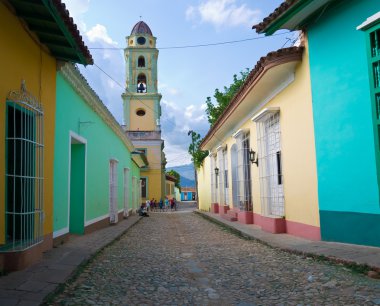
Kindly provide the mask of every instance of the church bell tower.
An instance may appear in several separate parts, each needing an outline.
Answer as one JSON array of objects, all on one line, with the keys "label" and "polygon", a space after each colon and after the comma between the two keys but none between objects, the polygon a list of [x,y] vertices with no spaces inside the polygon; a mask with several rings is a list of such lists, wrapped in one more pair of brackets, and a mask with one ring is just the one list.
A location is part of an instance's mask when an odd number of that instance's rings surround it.
[{"label": "church bell tower", "polygon": [[124,50],[124,56],[126,64],[126,86],[125,91],[122,95],[123,100],[124,122],[124,129],[127,135],[132,141],[137,150],[144,154],[148,161],[148,167],[141,169],[141,192],[143,200],[155,198],[158,202],[160,198],[164,198],[165,189],[165,156],[163,152],[164,142],[161,138],[161,130],[160,121],[161,111],[160,102],[162,95],[158,93],[157,64],[159,50],[156,47],[156,37],[154,37],[150,28],[144,21],[139,21],[133,28],[130,35],[126,37],[127,46]]}]

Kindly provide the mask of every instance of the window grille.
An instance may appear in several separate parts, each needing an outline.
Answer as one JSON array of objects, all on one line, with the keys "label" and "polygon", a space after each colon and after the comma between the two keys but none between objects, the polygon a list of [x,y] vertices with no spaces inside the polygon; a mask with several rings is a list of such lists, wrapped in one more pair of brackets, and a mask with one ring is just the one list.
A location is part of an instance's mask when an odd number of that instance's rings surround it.
[{"label": "window grille", "polygon": [[109,201],[110,205],[109,209],[110,217],[110,223],[118,223],[117,194],[118,187],[117,180],[117,163],[119,163],[115,160],[110,160],[110,164],[109,169],[110,172],[109,177],[109,187],[110,197]]},{"label": "window grille", "polygon": [[259,150],[258,149],[259,163],[259,177],[261,193],[261,200],[263,215],[270,216],[284,217],[284,201],[283,182],[281,156],[281,136],[279,116],[279,112],[270,113],[261,120],[257,122],[257,131]]},{"label": "window grille", "polygon": [[239,208],[238,201],[238,187],[237,171],[238,167],[237,166],[238,162],[237,151],[237,145],[233,144],[230,151],[231,153],[231,165],[232,185],[232,204],[235,209]]},{"label": "window grille", "polygon": [[124,200],[123,198],[124,206],[124,217],[128,217],[129,213],[129,197],[130,193],[129,186],[129,171],[131,171],[127,168],[124,168]]},{"label": "window grille", "polygon": [[253,207],[252,206],[251,179],[251,172],[249,158],[250,140],[249,142],[250,133],[242,133],[239,137],[237,142],[238,146],[238,156],[237,177],[238,197],[239,209],[245,211],[252,211]]},{"label": "window grille", "polygon": [[138,190],[137,177],[133,176],[132,179],[132,208],[135,213],[138,208],[137,200]]},{"label": "window grille", "polygon": [[[219,204],[223,205],[224,203],[225,205],[225,198],[224,191],[225,193],[224,184],[224,166],[223,155],[222,150],[219,150],[217,155],[218,161],[219,174],[218,172],[219,179],[218,183],[219,195]],[[222,210],[220,210],[220,213],[222,213]]]},{"label": "window grille", "polygon": [[17,251],[26,249],[43,241],[44,197],[43,191],[44,185],[43,167],[44,153],[44,124],[43,119],[44,115],[42,106],[39,101],[26,90],[25,84],[23,81],[20,91],[11,91],[8,95],[6,101],[6,135],[5,140],[6,152],[6,156],[5,221],[6,242],[0,249],[0,251]]},{"label": "window grille", "polygon": [[210,156],[210,160],[211,182],[211,197],[212,203],[217,203],[217,198],[216,181],[216,176],[215,171],[216,163],[216,159],[214,156]]},{"label": "window grille", "polygon": [[374,138],[375,147],[375,151],[377,160],[377,178],[379,186],[380,184],[380,24],[375,22],[375,25],[370,27],[367,32],[368,34],[367,42],[368,40],[369,49],[368,56],[370,72],[370,82],[372,105],[373,114],[372,117],[375,140]]}]

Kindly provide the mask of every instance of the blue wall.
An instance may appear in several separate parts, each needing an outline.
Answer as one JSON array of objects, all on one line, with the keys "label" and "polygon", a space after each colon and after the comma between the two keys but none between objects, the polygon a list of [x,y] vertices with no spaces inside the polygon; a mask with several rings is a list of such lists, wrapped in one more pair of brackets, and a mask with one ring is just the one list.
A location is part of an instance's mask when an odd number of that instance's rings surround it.
[{"label": "blue wall", "polygon": [[[319,200],[321,221],[322,239],[367,244],[380,245],[380,225],[379,192],[375,154],[374,138],[366,40],[366,33],[355,28],[378,11],[380,7],[378,1],[368,0],[354,1],[347,0],[333,4],[308,25],[308,35],[310,58],[317,164]],[[353,239],[352,231],[359,231],[363,234],[368,230],[373,237],[366,241],[359,238]],[[360,228],[355,228],[355,222],[365,222],[370,219],[374,222]]]}]

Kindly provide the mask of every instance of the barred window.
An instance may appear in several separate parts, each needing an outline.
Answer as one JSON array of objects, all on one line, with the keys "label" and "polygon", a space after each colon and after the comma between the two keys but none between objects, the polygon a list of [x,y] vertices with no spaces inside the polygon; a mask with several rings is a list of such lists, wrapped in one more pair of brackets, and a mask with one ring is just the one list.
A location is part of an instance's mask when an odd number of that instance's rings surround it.
[{"label": "barred window", "polygon": [[6,136],[5,140],[6,154],[6,187],[5,224],[6,241],[5,245],[0,248],[1,251],[15,251],[25,249],[37,244],[43,240],[43,188],[44,184],[43,179],[43,155],[44,151],[43,136],[43,110],[39,101],[28,92],[25,87],[25,83],[23,83],[20,91],[12,91],[8,94],[6,102]]}]

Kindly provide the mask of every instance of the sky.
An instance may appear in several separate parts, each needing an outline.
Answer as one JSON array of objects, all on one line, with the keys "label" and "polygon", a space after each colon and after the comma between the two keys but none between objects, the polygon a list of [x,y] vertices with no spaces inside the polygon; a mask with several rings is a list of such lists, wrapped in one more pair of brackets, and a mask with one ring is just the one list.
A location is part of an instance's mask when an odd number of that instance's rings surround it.
[{"label": "sky", "polygon": [[[115,0],[62,0],[66,5],[94,59],[95,65],[85,67],[80,65],[79,69],[119,123],[123,123],[121,94],[125,91],[125,64],[122,49],[126,47],[126,36],[130,35],[133,26],[141,19],[148,24],[157,40],[157,46],[159,50],[158,65],[158,85],[162,98],[161,102],[162,112],[161,123],[162,137],[165,141],[165,152],[168,163],[167,167],[189,164],[192,159],[187,152],[190,141],[188,131],[193,130],[204,136],[209,129],[205,108],[205,101],[208,96],[212,97],[216,88],[222,89],[232,83],[233,76],[246,68],[252,69],[260,58],[270,52],[289,45],[289,40],[294,38],[294,34],[283,31],[272,37],[263,37],[252,30],[252,26],[268,16],[283,0],[174,0],[141,0],[137,1]],[[251,39],[247,41],[204,47],[171,48],[234,41]]]}]

